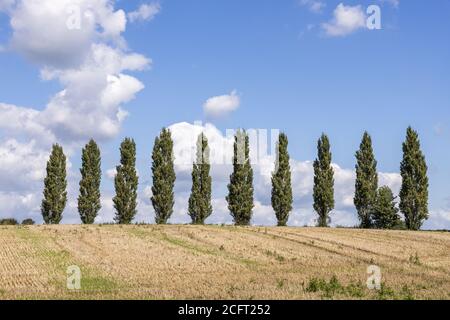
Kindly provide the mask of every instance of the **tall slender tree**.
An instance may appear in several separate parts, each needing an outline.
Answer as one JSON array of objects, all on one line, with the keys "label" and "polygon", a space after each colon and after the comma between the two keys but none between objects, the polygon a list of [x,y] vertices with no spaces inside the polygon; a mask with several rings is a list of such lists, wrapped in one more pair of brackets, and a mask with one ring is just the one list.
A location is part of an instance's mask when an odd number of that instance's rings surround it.
[{"label": "tall slender tree", "polygon": [[323,133],[318,142],[318,157],[314,162],[314,189],[313,191],[314,207],[319,216],[318,221],[318,227],[327,227],[330,221],[329,214],[334,208],[335,203],[334,198],[334,171],[331,165],[332,155],[330,151],[330,145],[328,137]]},{"label": "tall slender tree", "polygon": [[398,227],[401,225],[401,221],[400,217],[398,213],[397,203],[395,201],[396,197],[394,197],[392,190],[386,186],[382,186],[377,192],[376,200],[374,204],[371,209],[373,213],[373,222],[375,227],[381,229],[393,229]]},{"label": "tall slender tree", "polygon": [[152,195],[151,199],[155,213],[155,222],[158,224],[166,224],[173,212],[174,200],[174,185],[176,177],[174,167],[173,142],[170,130],[163,128],[159,136],[155,140],[155,142],[152,157],[153,162],[152,167],[153,178]]},{"label": "tall slender tree", "polygon": [[354,203],[357,210],[361,228],[370,228],[372,225],[371,213],[375,202],[378,186],[377,163],[373,151],[372,140],[369,134],[365,132],[362,139],[359,150],[356,153],[357,164],[356,165],[356,175],[355,190]]},{"label": "tall slender tree", "polygon": [[291,181],[290,158],[288,151],[288,139],[286,134],[280,133],[277,145],[277,157],[276,159],[275,170],[272,175],[272,194],[271,198],[272,206],[275,212],[278,222],[278,226],[286,226],[290,213],[292,210],[293,198]]},{"label": "tall slender tree", "polygon": [[100,199],[101,195],[100,191],[101,177],[101,156],[99,147],[92,138],[82,151],[82,166],[80,170],[81,178],[79,185],[78,209],[81,219],[84,224],[93,224],[98,213],[101,208],[101,201]]},{"label": "tall slender tree", "polygon": [[67,202],[67,197],[66,158],[63,149],[60,145],[54,143],[50,157],[47,163],[46,172],[47,174],[44,180],[44,189],[43,193],[44,197],[41,204],[41,211],[45,224],[59,224],[62,218],[62,215]]},{"label": "tall slender tree", "polygon": [[408,126],[406,140],[403,144],[403,158],[400,169],[402,178],[402,184],[400,192],[400,209],[404,216],[406,227],[411,230],[419,230],[423,224],[424,220],[428,219],[428,190],[429,184],[427,174],[427,166],[425,157],[421,150],[418,133]]},{"label": "tall slender tree", "polygon": [[202,132],[198,137],[197,144],[196,161],[193,165],[192,178],[192,185],[191,194],[189,200],[189,206],[188,210],[193,224],[204,224],[206,219],[210,216],[212,212],[211,197],[212,179],[210,175],[210,164],[209,160],[210,152],[207,138]]},{"label": "tall slender tree", "polygon": [[230,182],[228,185],[228,195],[226,199],[228,203],[228,208],[233,218],[236,225],[249,225],[251,221],[254,204],[253,199],[254,190],[253,185],[253,171],[251,165],[249,154],[249,138],[246,132],[241,130],[238,130],[235,136],[233,162],[233,171],[230,177]]},{"label": "tall slender tree", "polygon": [[137,200],[138,178],[136,168],[136,145],[133,139],[127,138],[121,143],[120,152],[121,156],[120,165],[116,167],[115,186],[116,195],[113,199],[114,207],[116,211],[115,221],[120,224],[130,224],[137,213]]}]

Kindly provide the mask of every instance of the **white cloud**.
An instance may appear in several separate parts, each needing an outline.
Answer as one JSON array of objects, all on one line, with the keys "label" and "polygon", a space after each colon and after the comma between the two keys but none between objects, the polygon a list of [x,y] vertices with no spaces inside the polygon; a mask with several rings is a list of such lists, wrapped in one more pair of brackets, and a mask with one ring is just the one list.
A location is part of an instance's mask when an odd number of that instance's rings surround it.
[{"label": "white cloud", "polygon": [[33,191],[37,187],[41,185],[45,172],[45,164],[48,157],[48,153],[41,149],[36,147],[36,141],[33,140],[27,143],[21,143],[14,139],[9,139],[0,143],[0,191],[14,192],[18,190],[29,192]]},{"label": "white cloud", "polygon": [[379,173],[378,175],[379,185],[380,187],[385,186],[389,186],[392,190],[394,194],[394,195],[398,195],[400,191],[402,180],[401,176],[397,173]]},{"label": "white cloud", "polygon": [[190,171],[196,156],[196,144],[198,137],[202,132],[207,136],[211,151],[210,162],[219,165],[230,163],[230,160],[233,153],[233,143],[234,139],[232,136],[226,137],[213,125],[208,123],[203,126],[200,124],[191,124],[186,122],[182,122],[168,126],[172,133],[172,137],[174,144],[175,165],[181,170],[185,170]]},{"label": "white cloud", "polygon": [[[174,141],[175,166],[177,179],[175,189],[176,204],[170,223],[188,223],[190,218],[187,213],[187,203],[191,186],[192,155],[198,135],[202,132],[208,137],[212,155],[213,201],[213,214],[206,222],[211,223],[232,223],[232,218],[228,211],[225,196],[227,192],[226,187],[232,168],[225,160],[232,157],[233,138],[225,136],[212,124],[191,124],[183,122],[174,124],[169,127]],[[12,216],[20,219],[31,217],[37,221],[41,221],[39,212],[41,184],[45,171],[45,163],[48,157],[48,151],[35,147],[35,142],[24,144],[11,139],[0,144],[0,217]],[[312,161],[299,161],[291,158],[292,179],[294,198],[294,208],[288,224],[292,226],[315,225],[317,216],[312,207],[313,171]],[[255,205],[252,223],[258,225],[275,225],[275,216],[270,204],[271,174],[274,168],[274,156],[269,154],[260,157],[254,165]],[[332,225],[353,226],[358,223],[353,203],[355,173],[353,169],[345,169],[336,164],[332,164],[335,171],[335,189],[336,209],[331,212]],[[154,222],[154,213],[150,200],[151,194],[151,187],[148,181],[139,187],[138,212],[135,221]],[[79,177],[72,174],[69,184],[70,203],[64,214],[63,223],[80,223],[76,208],[76,190]],[[450,219],[449,210],[431,211],[429,220],[425,223],[424,228],[450,228]],[[102,208],[96,222],[113,222],[114,212],[111,192],[102,190]],[[389,185],[397,195],[402,179],[398,173],[379,173],[379,185]],[[111,169],[104,172],[108,178],[113,179],[116,169]],[[254,155],[255,144],[251,146]]]},{"label": "white cloud", "polygon": [[[195,153],[195,145],[199,134],[203,131],[207,137],[212,155],[211,160],[211,167],[213,182],[213,214],[206,222],[211,223],[232,223],[232,218],[229,213],[225,199],[227,191],[226,186],[233,167],[228,163],[232,156],[233,138],[226,136],[211,124],[199,125],[201,124],[175,123],[170,128],[174,142],[175,166],[177,178],[176,185],[176,200],[175,213],[171,219],[171,223],[189,223],[186,206],[191,186],[191,171]],[[291,226],[315,225],[317,216],[312,207],[312,196],[314,171],[312,161],[299,161],[291,158],[292,179],[294,199],[294,209],[288,222]],[[275,225],[275,215],[271,207],[270,197],[271,187],[271,173],[274,169],[274,155],[266,154],[258,157],[258,159],[252,158],[254,173],[255,205],[252,223],[258,225]],[[358,223],[353,201],[355,178],[355,173],[353,169],[345,169],[336,164],[332,164],[335,171],[335,191],[336,209],[331,213],[332,225],[354,226]],[[397,173],[379,173],[380,185],[389,185],[397,194],[401,183],[401,176]],[[257,155],[255,141],[251,140],[252,155]]]},{"label": "white cloud", "polygon": [[[0,103],[0,131],[4,139],[0,142],[1,163],[0,184],[3,198],[8,197],[10,204],[1,215],[21,215],[25,198],[41,199],[42,180],[51,145],[56,142],[62,143],[69,158],[70,165],[70,155],[90,138],[101,140],[111,139],[120,132],[121,126],[128,113],[123,106],[145,87],[140,81],[126,72],[145,70],[151,66],[151,59],[139,54],[130,52],[122,35],[126,28],[126,16],[123,10],[114,10],[114,2],[107,0],[24,0],[10,1],[0,0],[0,9],[4,11],[10,19],[11,35],[8,48],[24,56],[39,68],[43,81],[58,81],[63,89],[52,96],[46,106],[37,106],[33,108],[20,107],[10,104]],[[72,200],[65,213],[64,222],[79,222],[76,211],[76,199],[78,180],[78,173],[69,170],[69,193]],[[80,28],[68,28],[68,20],[76,11],[80,9]],[[28,210],[36,211],[36,205]]]},{"label": "white cloud", "polygon": [[5,12],[10,11],[14,4],[15,4],[16,0],[0,0],[0,12],[4,11]]},{"label": "white cloud", "polygon": [[88,63],[76,70],[72,69],[51,71],[43,70],[43,77],[49,79],[56,76],[65,85],[65,89],[54,95],[49,102],[44,110],[40,111],[29,108],[23,108],[11,105],[0,104],[0,129],[7,129],[18,134],[33,136],[39,135],[41,142],[51,140],[71,144],[78,144],[92,137],[101,140],[112,138],[117,135],[127,114],[122,105],[134,99],[135,95],[144,88],[143,84],[134,77],[121,73],[122,67],[118,65],[115,70],[113,64],[97,65]]},{"label": "white cloud", "polygon": [[117,172],[116,168],[111,168],[106,171],[106,175],[108,179],[114,180],[117,174]]},{"label": "white cloud", "polygon": [[92,44],[91,53],[84,64],[77,69],[51,70],[43,69],[43,77],[47,79],[58,78],[61,83],[65,85],[65,89],[52,97],[46,108],[42,113],[43,121],[47,127],[54,131],[59,138],[68,141],[85,140],[91,137],[99,139],[110,139],[119,133],[121,125],[127,114],[121,106],[134,98],[136,94],[144,88],[143,84],[134,77],[124,74],[123,71],[130,70],[140,70],[149,66],[150,60],[142,56],[134,54],[130,55],[124,53],[119,49],[115,49],[103,44]]},{"label": "white cloud", "polygon": [[20,107],[12,105],[0,103],[0,128],[3,132],[4,136],[9,135],[14,135],[14,137],[19,137],[26,138],[31,137],[37,140],[42,144],[49,145],[55,140],[53,133],[41,123],[39,118],[41,114],[39,111],[29,108]]},{"label": "white cloud", "polygon": [[311,12],[317,13],[321,13],[326,6],[326,5],[324,2],[316,0],[299,0],[298,2],[300,6],[304,6],[308,8]]},{"label": "white cloud", "polygon": [[[96,22],[81,15],[81,24],[79,30],[69,30],[66,25],[70,15],[67,11],[69,7],[77,2],[66,0],[55,1],[43,0],[23,0],[18,2],[17,6],[9,12],[12,32],[11,46],[16,50],[32,61],[41,64],[53,66],[64,67],[71,65],[75,65],[82,62],[89,49],[91,41],[95,33]],[[87,1],[80,1],[80,13],[87,9]],[[99,1],[96,1],[95,7],[100,8]]]},{"label": "white cloud", "polygon": [[329,22],[322,24],[322,27],[327,35],[332,37],[341,36],[345,36],[350,34],[358,30],[366,27],[366,16],[361,5],[353,6],[345,6],[344,4],[340,3],[334,11],[333,15],[333,19]]},{"label": "white cloud", "polygon": [[217,96],[209,98],[204,104],[203,107],[205,114],[210,117],[220,117],[225,116],[239,108],[240,104],[240,98],[237,94],[236,90],[233,90],[230,94],[226,95]]},{"label": "white cloud", "polygon": [[450,230],[450,210],[445,210],[441,209],[439,210],[435,210],[430,212],[428,221],[426,220],[422,228],[425,229],[443,229]]},{"label": "white cloud", "polygon": [[[144,85],[134,77],[127,75],[126,71],[146,70],[151,64],[151,60],[139,54],[129,52],[121,35],[126,27],[126,19],[123,10],[115,10],[109,0],[61,0],[56,3],[50,0],[21,0],[9,13],[12,31],[11,48],[33,61],[41,68],[41,76],[43,80],[58,80],[65,88],[53,96],[42,112],[33,109],[23,110],[19,112],[31,114],[27,117],[28,125],[45,130],[60,141],[68,143],[83,141],[91,137],[99,139],[108,139],[117,135],[127,114],[122,105],[133,99],[137,93],[143,89]],[[77,3],[81,16],[80,29],[71,29],[66,26],[67,20],[74,12],[71,8]],[[7,118],[12,117],[11,111]],[[3,115],[6,110],[0,110]]]},{"label": "white cloud", "polygon": [[41,221],[40,213],[40,209],[41,199],[37,194],[33,193],[26,193],[6,192],[0,191],[0,218],[14,218],[20,222],[27,218],[31,218],[35,221]]},{"label": "white cloud", "polygon": [[149,21],[153,19],[161,10],[161,7],[159,3],[152,3],[150,4],[143,4],[135,11],[128,13],[128,18],[129,18],[131,22],[140,21]]}]

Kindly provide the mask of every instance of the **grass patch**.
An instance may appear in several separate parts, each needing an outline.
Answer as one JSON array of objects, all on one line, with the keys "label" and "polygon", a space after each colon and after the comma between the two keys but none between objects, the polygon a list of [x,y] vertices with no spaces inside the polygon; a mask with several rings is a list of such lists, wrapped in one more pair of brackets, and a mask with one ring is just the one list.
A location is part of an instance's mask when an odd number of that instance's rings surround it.
[{"label": "grass patch", "polygon": [[355,298],[359,299],[368,297],[369,298],[371,297],[370,293],[375,291],[375,296],[372,297],[379,300],[415,300],[414,295],[412,290],[405,284],[401,289],[397,291],[391,288],[384,283],[381,284],[380,290],[372,291],[374,290],[368,290],[361,282],[353,283],[346,285],[342,284],[335,275],[329,280],[318,278],[311,278],[305,289],[305,292],[314,293],[320,293],[323,299],[332,299],[336,296]]},{"label": "grass patch", "polygon": [[[25,227],[21,227],[16,230],[17,235],[24,240],[33,244],[33,255],[46,264],[50,279],[50,283],[55,289],[68,292],[66,293],[74,293],[79,295],[86,291],[92,292],[109,292],[119,287],[112,279],[101,276],[93,269],[82,265],[80,261],[76,261],[70,252],[65,249],[61,248],[56,244],[58,248],[51,248],[48,244],[55,242],[54,235],[39,234],[32,231]],[[81,290],[77,291],[72,291],[67,289],[67,268],[72,265],[78,265],[82,271],[81,276]],[[87,228],[82,229],[87,231]]]},{"label": "grass patch", "polygon": [[81,291],[89,291],[110,292],[119,289],[119,287],[116,282],[109,278],[93,275],[89,275],[87,276],[82,276],[81,283]]},{"label": "grass patch", "polygon": [[365,291],[364,287],[361,282],[353,283],[346,286],[340,283],[337,277],[334,274],[329,281],[319,278],[312,278],[309,282],[305,289],[306,292],[313,293],[321,293],[322,298],[331,299],[336,295],[341,295],[354,298],[361,298],[365,296]]},{"label": "grass patch", "polygon": [[277,287],[278,289],[282,289],[284,287],[285,283],[285,279],[278,279],[277,282]]},{"label": "grass patch", "polygon": [[279,262],[284,262],[286,260],[283,256],[279,254],[275,251],[266,250],[265,252],[264,252],[267,256],[272,257]]},{"label": "grass patch", "polygon": [[402,290],[397,291],[383,283],[381,285],[381,289],[377,291],[377,296],[375,297],[379,300],[415,300],[415,298],[412,291],[408,286],[409,285],[402,285],[404,286],[400,289]]},{"label": "grass patch", "polygon": [[325,298],[333,298],[333,297],[336,293],[340,293],[343,289],[343,287],[338,280],[336,276],[334,276],[328,281],[324,280],[326,279],[314,278],[310,279],[310,280],[305,290],[306,292],[313,293],[322,293],[322,297]]},{"label": "grass patch", "polygon": [[413,255],[410,255],[409,260],[410,263],[416,265],[420,266],[421,264],[421,262],[417,252]]}]

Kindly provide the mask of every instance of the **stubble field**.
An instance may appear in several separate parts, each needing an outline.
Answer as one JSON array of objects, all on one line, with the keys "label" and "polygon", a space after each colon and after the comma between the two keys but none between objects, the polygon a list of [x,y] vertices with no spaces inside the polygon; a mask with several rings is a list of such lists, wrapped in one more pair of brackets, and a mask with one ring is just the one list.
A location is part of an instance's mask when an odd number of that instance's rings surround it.
[{"label": "stubble field", "polygon": [[[0,299],[250,299],[450,299],[450,233],[307,228],[272,228],[258,227],[150,225],[129,226],[109,225],[77,226],[61,225],[52,226],[0,227]],[[367,268],[371,265],[379,266],[382,277],[381,290],[367,290]],[[67,266],[78,265],[82,273],[80,290],[67,290]]]}]

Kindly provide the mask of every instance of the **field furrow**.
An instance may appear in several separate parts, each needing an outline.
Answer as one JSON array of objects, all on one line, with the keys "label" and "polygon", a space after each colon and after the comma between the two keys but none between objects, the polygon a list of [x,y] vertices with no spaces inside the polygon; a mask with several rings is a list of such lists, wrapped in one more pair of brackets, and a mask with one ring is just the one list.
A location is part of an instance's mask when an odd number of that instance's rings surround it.
[{"label": "field furrow", "polygon": [[[140,225],[132,226],[106,225],[80,226],[61,225],[57,226],[0,227],[0,298],[5,299],[123,299],[353,299],[450,299],[450,232],[414,232],[344,229],[243,227],[221,226]],[[379,266],[382,274],[382,290],[369,290],[366,286],[369,265]],[[67,268],[74,265],[81,269],[81,290],[67,289]]]}]

